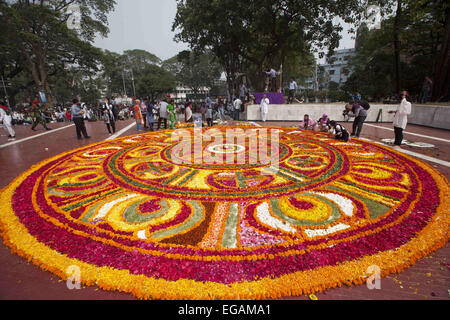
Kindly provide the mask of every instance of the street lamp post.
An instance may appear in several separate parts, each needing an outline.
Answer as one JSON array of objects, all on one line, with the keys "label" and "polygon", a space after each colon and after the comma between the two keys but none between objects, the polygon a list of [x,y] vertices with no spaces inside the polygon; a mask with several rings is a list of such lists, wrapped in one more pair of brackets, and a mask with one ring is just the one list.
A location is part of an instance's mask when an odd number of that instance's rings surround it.
[{"label": "street lamp post", "polygon": [[136,93],[135,88],[134,77],[133,70],[131,67],[132,82],[133,90],[133,94],[136,99]]},{"label": "street lamp post", "polygon": [[125,97],[127,96],[125,84],[124,71],[124,65],[122,71],[123,88],[123,96]]}]

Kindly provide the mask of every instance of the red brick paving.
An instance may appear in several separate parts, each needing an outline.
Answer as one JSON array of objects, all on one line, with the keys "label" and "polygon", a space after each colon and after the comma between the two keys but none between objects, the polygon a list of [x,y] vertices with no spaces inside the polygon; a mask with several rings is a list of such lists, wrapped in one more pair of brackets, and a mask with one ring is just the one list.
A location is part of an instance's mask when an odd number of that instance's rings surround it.
[{"label": "red brick paving", "polygon": [[[449,289],[450,279],[449,266],[450,248],[448,244],[397,275],[392,275],[382,279],[380,290],[370,290],[364,285],[331,289],[325,292],[316,294],[319,300],[325,299],[348,300],[359,299],[363,300],[374,299],[390,300],[397,299],[407,300],[442,299],[449,299]],[[135,300],[134,296],[125,293],[104,291],[95,287],[85,287],[80,290],[68,290],[65,283],[53,274],[44,271],[13,254],[3,243],[0,247],[0,299],[18,299],[25,300],[32,299],[45,300],[49,299],[64,300]],[[66,151],[104,140],[109,137],[105,125],[101,122],[87,123],[88,134],[93,137],[88,140],[77,140],[74,127],[69,128],[10,146],[0,149],[0,188],[7,186],[16,176],[38,162]],[[417,137],[405,135],[408,140],[432,143],[437,147],[432,150],[426,150],[418,148],[406,148],[412,151],[429,155],[446,161],[450,161],[450,144],[444,142]],[[409,125],[406,131],[442,138],[450,140],[450,131],[422,127]],[[362,136],[374,140],[393,137],[393,132],[365,126],[363,130]],[[43,130],[33,133],[29,126],[15,126],[16,135],[19,139],[44,132]],[[449,179],[450,175],[450,168],[440,165],[429,163],[435,168],[442,173]],[[283,123],[266,121],[266,125],[295,126],[294,122]],[[129,120],[118,122],[117,131],[134,122]],[[4,130],[0,132],[0,145],[8,143]],[[68,125],[68,123],[49,124],[53,128],[59,128]],[[136,134],[136,128],[134,126],[123,135]],[[283,298],[288,300],[295,299],[310,299],[306,296]],[[345,127],[350,128],[351,124],[347,123]]]}]

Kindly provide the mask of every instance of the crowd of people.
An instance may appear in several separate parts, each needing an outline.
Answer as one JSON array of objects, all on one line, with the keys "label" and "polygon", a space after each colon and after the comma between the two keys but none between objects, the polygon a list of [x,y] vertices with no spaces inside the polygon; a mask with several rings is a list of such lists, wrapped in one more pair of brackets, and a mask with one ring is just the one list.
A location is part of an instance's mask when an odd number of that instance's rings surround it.
[{"label": "crowd of people", "polygon": [[[254,102],[254,97],[249,95],[245,85],[241,84],[239,95],[232,101],[228,101],[220,96],[214,99],[208,96],[204,101],[192,102],[188,100],[183,103],[175,103],[169,94],[162,101],[155,101],[148,98],[134,99],[132,105],[128,106],[117,103],[115,97],[105,98],[102,104],[88,106],[74,98],[71,106],[56,106],[50,109],[45,107],[36,99],[30,104],[21,109],[13,110],[0,100],[0,119],[8,133],[8,140],[14,140],[16,136],[13,126],[21,124],[31,125],[31,130],[35,130],[39,124],[46,130],[51,130],[48,124],[54,122],[74,122],[76,129],[77,139],[90,138],[86,130],[85,121],[103,121],[110,136],[116,132],[116,122],[120,120],[135,119],[138,131],[149,130],[174,129],[177,122],[199,122],[204,126],[212,127],[215,121],[240,120],[240,113],[245,111],[246,105]],[[310,130],[333,133],[337,139],[349,141],[350,137],[359,138],[371,105],[357,92],[352,95],[352,100],[345,107],[343,114],[345,119],[354,118],[351,135],[344,126],[331,119],[325,114],[318,120],[311,119],[306,113],[299,127],[303,130]],[[411,112],[411,104],[406,90],[400,93],[401,102],[396,110],[388,113],[395,113],[394,122],[395,146],[400,146],[403,139],[403,132],[407,124],[407,117]],[[270,102],[265,93],[260,102],[261,121],[266,122]],[[292,91],[297,85],[293,84]]]},{"label": "crowd of people", "polygon": [[116,122],[119,120],[134,118],[136,122],[137,132],[147,129],[151,131],[163,129],[174,129],[177,122],[183,122],[187,123],[200,122],[204,125],[212,127],[215,121],[223,122],[230,119],[239,120],[240,113],[243,112],[248,98],[246,90],[242,89],[242,94],[232,102],[227,100],[220,96],[214,99],[208,96],[204,101],[192,102],[187,100],[183,103],[176,103],[169,94],[163,99],[159,101],[151,100],[150,98],[134,99],[132,105],[127,107],[119,106],[115,101],[114,97],[110,98],[105,98],[99,112],[97,110],[92,117],[92,109],[86,107],[76,99],[73,100],[73,104],[69,113],[70,120],[76,124],[77,139],[90,138],[85,130],[84,120],[97,119],[103,120],[110,135],[116,133]]}]

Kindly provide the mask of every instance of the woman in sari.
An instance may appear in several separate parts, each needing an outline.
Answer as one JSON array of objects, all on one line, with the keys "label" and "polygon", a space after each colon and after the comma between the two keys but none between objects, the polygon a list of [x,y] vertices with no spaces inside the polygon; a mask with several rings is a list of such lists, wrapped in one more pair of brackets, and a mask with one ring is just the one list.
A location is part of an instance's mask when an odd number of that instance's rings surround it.
[{"label": "woman in sari", "polygon": [[134,107],[134,115],[136,122],[137,126],[137,130],[140,131],[141,131],[141,125],[143,125],[144,124],[142,112],[141,114],[141,108],[140,106],[141,102],[140,100],[136,100],[136,104]]}]

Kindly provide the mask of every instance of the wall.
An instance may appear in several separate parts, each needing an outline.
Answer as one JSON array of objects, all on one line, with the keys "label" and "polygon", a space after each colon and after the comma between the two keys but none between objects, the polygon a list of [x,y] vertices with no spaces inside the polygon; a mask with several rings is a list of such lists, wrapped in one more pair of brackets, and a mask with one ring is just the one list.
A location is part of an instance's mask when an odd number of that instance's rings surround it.
[{"label": "wall", "polygon": [[[302,121],[305,114],[309,114],[310,118],[317,120],[326,112],[331,120],[342,121],[344,120],[342,113],[344,109],[345,103],[328,103],[306,104],[296,104],[270,105],[267,117],[267,121]],[[409,123],[445,129],[450,129],[450,106],[422,106],[413,104],[412,113],[408,118]],[[372,104],[366,122],[375,122],[380,110],[382,110],[382,116],[379,122],[392,122],[395,115],[386,113],[391,110],[395,111],[398,105]],[[249,105],[243,118],[249,121],[261,121],[259,105]]]}]

